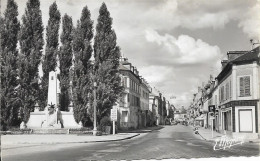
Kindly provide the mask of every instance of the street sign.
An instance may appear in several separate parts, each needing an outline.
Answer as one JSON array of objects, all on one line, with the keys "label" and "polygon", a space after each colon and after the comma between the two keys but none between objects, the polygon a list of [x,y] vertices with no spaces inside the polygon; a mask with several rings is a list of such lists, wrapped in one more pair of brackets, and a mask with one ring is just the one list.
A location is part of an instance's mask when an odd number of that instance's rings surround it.
[{"label": "street sign", "polygon": [[111,116],[111,121],[113,121],[113,135],[115,135],[115,121],[117,121],[117,108],[113,108],[112,110],[111,108],[111,113],[110,118]]},{"label": "street sign", "polygon": [[111,113],[110,118],[111,116],[111,121],[117,121],[117,109],[111,109]]}]

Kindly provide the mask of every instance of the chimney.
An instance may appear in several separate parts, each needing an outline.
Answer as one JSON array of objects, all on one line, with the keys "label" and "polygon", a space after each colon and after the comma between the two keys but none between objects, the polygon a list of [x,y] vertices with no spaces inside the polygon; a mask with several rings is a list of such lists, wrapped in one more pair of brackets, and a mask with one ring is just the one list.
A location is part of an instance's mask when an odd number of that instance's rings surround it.
[{"label": "chimney", "polygon": [[223,60],[221,61],[222,67],[222,69],[225,67],[228,62],[228,60]]}]

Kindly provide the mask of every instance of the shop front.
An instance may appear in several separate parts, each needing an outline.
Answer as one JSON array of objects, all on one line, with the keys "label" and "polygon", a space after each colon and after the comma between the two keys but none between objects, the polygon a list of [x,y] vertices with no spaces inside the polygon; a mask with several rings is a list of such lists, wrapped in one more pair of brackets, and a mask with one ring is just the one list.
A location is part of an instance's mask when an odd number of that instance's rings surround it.
[{"label": "shop front", "polygon": [[258,138],[258,127],[257,122],[258,124],[257,107],[257,101],[231,101],[231,102],[227,104],[220,109],[221,117],[220,116],[221,121],[220,132],[224,134],[231,135],[234,137],[243,137],[249,139],[253,139]]}]

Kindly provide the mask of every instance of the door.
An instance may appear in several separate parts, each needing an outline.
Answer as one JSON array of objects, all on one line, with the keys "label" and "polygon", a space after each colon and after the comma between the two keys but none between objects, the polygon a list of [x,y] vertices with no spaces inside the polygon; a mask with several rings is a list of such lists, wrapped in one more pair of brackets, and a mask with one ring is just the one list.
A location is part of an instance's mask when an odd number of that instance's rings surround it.
[{"label": "door", "polygon": [[253,132],[253,122],[252,111],[251,109],[248,109],[244,110],[238,110],[239,118],[238,117],[239,121],[239,132]]}]

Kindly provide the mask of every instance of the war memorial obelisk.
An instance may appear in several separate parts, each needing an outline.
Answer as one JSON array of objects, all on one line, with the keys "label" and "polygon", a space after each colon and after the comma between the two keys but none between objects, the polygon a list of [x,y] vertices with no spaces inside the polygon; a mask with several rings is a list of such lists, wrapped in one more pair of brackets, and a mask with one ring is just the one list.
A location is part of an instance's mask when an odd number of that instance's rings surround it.
[{"label": "war memorial obelisk", "polygon": [[30,117],[27,123],[23,126],[28,128],[35,129],[44,128],[48,129],[53,128],[53,129],[68,128],[80,128],[82,127],[82,123],[76,123],[76,122],[73,115],[73,107],[69,107],[70,111],[60,111],[59,106],[59,101],[60,87],[59,83],[60,83],[57,77],[57,73],[53,71],[52,70],[49,74],[48,92],[48,96],[47,105],[44,110],[45,111],[39,111],[39,108],[36,106],[33,112],[30,113]]}]

